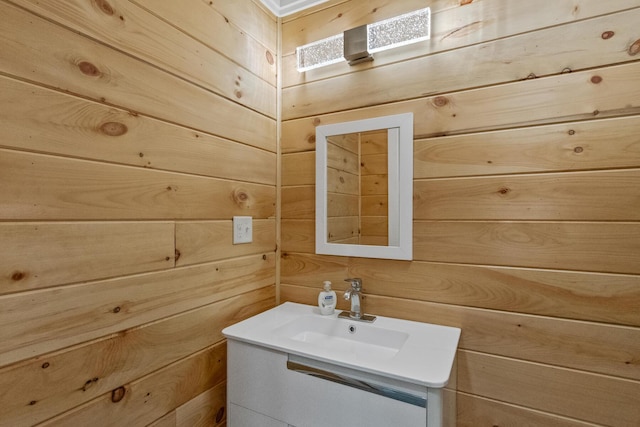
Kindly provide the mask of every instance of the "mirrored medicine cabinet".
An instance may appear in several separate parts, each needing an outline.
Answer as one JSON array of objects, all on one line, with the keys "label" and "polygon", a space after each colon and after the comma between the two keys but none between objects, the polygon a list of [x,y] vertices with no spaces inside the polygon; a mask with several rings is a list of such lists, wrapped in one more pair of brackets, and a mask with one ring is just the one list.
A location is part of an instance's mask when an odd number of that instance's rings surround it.
[{"label": "mirrored medicine cabinet", "polygon": [[412,259],[412,244],[413,142],[413,113],[408,113],[319,126],[316,129],[316,254],[408,260]]}]

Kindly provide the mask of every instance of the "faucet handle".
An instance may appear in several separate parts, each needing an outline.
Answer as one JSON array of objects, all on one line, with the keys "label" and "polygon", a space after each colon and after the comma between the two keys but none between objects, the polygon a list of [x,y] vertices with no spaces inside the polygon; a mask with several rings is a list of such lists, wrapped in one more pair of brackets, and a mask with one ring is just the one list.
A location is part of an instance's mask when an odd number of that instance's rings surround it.
[{"label": "faucet handle", "polygon": [[360,278],[349,278],[344,280],[345,282],[349,282],[351,284],[351,288],[359,292],[362,290],[362,279]]}]

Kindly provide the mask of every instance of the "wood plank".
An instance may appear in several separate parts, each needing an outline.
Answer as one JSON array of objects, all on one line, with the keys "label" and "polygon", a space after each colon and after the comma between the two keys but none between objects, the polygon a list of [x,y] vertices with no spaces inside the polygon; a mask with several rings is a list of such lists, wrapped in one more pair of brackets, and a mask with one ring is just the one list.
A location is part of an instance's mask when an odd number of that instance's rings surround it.
[{"label": "wood plank", "polygon": [[[351,73],[283,88],[283,120],[333,112],[410,99],[420,96],[430,95],[521,80],[533,75],[539,77],[559,74],[567,68],[575,71],[626,62],[632,59],[628,53],[629,41],[637,39],[636,24],[640,18],[640,8],[563,26],[555,26],[542,30],[457,49],[381,66],[377,59],[385,53],[375,54],[376,59],[354,79]],[[498,21],[507,22],[508,31],[521,33],[524,29],[513,26],[513,20],[530,22],[543,13],[546,20],[553,19],[555,23],[558,6],[547,9],[533,8],[523,2],[519,6],[528,11],[513,19],[496,17],[487,23],[488,10],[471,4],[482,17],[472,24],[470,32],[477,32],[483,39],[492,35],[486,28]],[[615,37],[603,39],[602,34],[606,30],[615,31]],[[441,50],[447,43],[441,39],[431,38]],[[503,4],[499,5],[510,13],[517,13],[511,5]],[[557,49],[557,40],[563,40],[563,49]],[[447,20],[443,15],[437,15],[437,21]],[[470,13],[468,9],[464,19],[470,19]],[[522,46],[527,46],[525,54]]]},{"label": "wood plank", "polygon": [[[427,137],[503,128],[512,128],[598,118],[639,114],[640,107],[640,61],[627,64],[505,84],[501,85],[421,98],[337,113],[286,121],[282,122],[282,151],[286,153],[313,149],[315,141],[315,126],[408,112],[414,112],[414,136],[419,139]],[[558,96],[559,88],[572,96]]]},{"label": "wood plank", "polygon": [[315,185],[310,186],[283,187],[281,195],[282,213],[281,211],[282,218],[291,219],[315,219]]},{"label": "wood plank", "polygon": [[0,367],[28,358],[131,328],[245,292],[275,284],[275,254],[262,254],[173,270],[24,293],[0,297],[0,324],[4,325],[0,332]]},{"label": "wood plank", "polygon": [[456,396],[457,414],[457,425],[461,427],[493,426],[506,425],[521,426],[572,427],[595,427],[594,424],[534,410],[520,406],[514,405],[464,393],[459,392]]},{"label": "wood plank", "polygon": [[276,154],[249,146],[170,124],[126,111],[0,76],[0,146],[25,150],[139,166],[151,169],[161,169],[215,177],[275,185]]},{"label": "wood plank", "polygon": [[176,222],[176,250],[180,255],[176,261],[176,266],[181,266],[259,253],[268,253],[276,251],[275,219],[265,220],[259,219],[253,221],[253,240],[250,244],[232,245],[233,225],[231,220],[221,221]]},{"label": "wood plank", "polygon": [[126,0],[110,0],[110,3],[102,3],[103,7],[80,0],[54,0],[43,3],[35,0],[15,0],[16,4],[83,34],[152,64],[160,68],[213,92],[273,118],[276,117],[276,94],[274,86],[234,63],[229,59]]},{"label": "wood plank", "polygon": [[315,221],[310,219],[303,220],[291,219],[287,219],[283,218],[281,221],[281,246],[283,252],[300,252],[315,253]]},{"label": "wood plank", "polygon": [[5,222],[0,224],[0,259],[0,294],[24,291],[70,283],[171,268],[175,266],[174,245],[174,226],[172,222],[66,223],[13,223]]},{"label": "wood plank", "polygon": [[250,0],[238,0],[231,2],[217,0],[213,1],[184,0],[178,3],[170,0],[132,0],[132,2],[140,5],[197,40],[236,62],[272,85],[276,85],[277,29],[276,22],[263,12]]},{"label": "wood plank", "polygon": [[[202,349],[219,342],[224,338],[220,331],[225,327],[275,306],[275,288],[271,286],[236,296],[149,324],[63,351],[47,354],[0,370],[1,395],[3,403],[3,416],[0,420],[1,426],[33,425],[102,395]],[[28,405],[32,401],[37,404]]]},{"label": "wood plank", "polygon": [[157,171],[35,154],[0,150],[0,177],[4,185],[0,188],[0,199],[10,201],[0,206],[0,219],[38,220],[97,219],[226,219],[236,215],[249,215],[255,218],[268,218],[275,215],[275,187],[269,186]]},{"label": "wood plank", "polygon": [[4,41],[0,56],[0,72],[24,78],[61,90],[77,94],[110,105],[119,106],[131,111],[159,118],[172,123],[179,123],[192,128],[275,152],[275,120],[265,116],[169,74],[143,62],[114,50],[8,4],[1,3],[0,10],[6,25],[0,26],[0,36]]},{"label": "wood plank", "polygon": [[640,223],[583,223],[561,222],[452,222],[442,221],[436,222],[414,221],[414,259],[426,261],[558,269],[600,272],[640,274]]},{"label": "wood plank", "polygon": [[162,415],[196,397],[203,392],[219,384],[223,384],[226,379],[226,343],[220,343],[163,368],[147,376],[127,384],[122,385],[124,394],[120,401],[114,401],[114,392],[109,392],[81,406],[45,422],[39,425],[47,426],[90,425],[99,419],[102,426],[121,426],[124,421],[131,425],[147,425]]},{"label": "wood plank", "polygon": [[282,186],[315,185],[315,153],[311,152],[303,152],[301,153],[296,153],[286,154],[281,156],[282,164]]},{"label": "wood plank", "polygon": [[640,116],[633,116],[526,128],[423,139],[414,142],[414,179],[442,177],[469,176],[598,169],[636,167],[640,166]]},{"label": "wood plank", "polygon": [[223,426],[226,420],[226,389],[225,384],[220,384],[201,394],[197,397],[184,404],[176,409],[177,422],[175,426],[182,427],[198,427]]},{"label": "wood plank", "polygon": [[550,366],[465,351],[458,351],[458,389],[461,391],[560,415],[607,425],[634,426],[640,418],[640,383],[607,376],[593,374]]},{"label": "wood plank", "polygon": [[[281,259],[281,281],[284,286],[298,283],[297,279],[300,275],[304,276],[309,287],[315,290],[323,281],[328,280],[333,282],[336,292],[342,289],[346,290],[348,286],[344,281],[347,277],[351,277],[346,274],[348,268],[349,258],[347,257],[318,255],[305,255],[291,252],[289,253],[284,253]],[[338,298],[339,304],[342,298]]]},{"label": "wood plank", "polygon": [[414,220],[547,220],[580,221],[640,221],[640,169],[617,171],[600,171],[542,174],[514,176],[461,178],[414,181]]},{"label": "wood plank", "polygon": [[[418,262],[386,261],[351,258],[343,276],[348,277],[362,277],[365,293],[401,298],[411,295],[411,299],[557,317],[640,326],[640,312],[634,308],[640,306],[640,276],[586,273],[578,272],[527,269]],[[314,265],[316,255],[290,254],[290,258],[297,259],[298,270],[291,272],[283,268],[282,279],[285,283],[314,287],[318,273],[315,268],[305,269],[306,264]]]}]

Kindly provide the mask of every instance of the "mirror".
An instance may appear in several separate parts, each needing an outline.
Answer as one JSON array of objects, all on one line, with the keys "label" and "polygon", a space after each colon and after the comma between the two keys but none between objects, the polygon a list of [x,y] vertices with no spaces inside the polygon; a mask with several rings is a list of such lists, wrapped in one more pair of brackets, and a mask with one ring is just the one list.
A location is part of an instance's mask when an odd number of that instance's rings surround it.
[{"label": "mirror", "polygon": [[316,253],[333,255],[410,260],[412,255],[413,125],[413,113],[403,114],[320,126],[316,127]]}]

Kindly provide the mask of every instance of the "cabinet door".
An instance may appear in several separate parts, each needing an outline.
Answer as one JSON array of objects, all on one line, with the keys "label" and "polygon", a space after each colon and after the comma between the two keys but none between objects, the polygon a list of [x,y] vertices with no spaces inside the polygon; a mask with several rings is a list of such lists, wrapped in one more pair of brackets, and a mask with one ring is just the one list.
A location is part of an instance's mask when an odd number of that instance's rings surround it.
[{"label": "cabinet door", "polygon": [[[228,344],[228,386],[229,418],[232,419],[233,403],[276,420],[281,420],[293,426],[316,427],[350,427],[357,426],[378,427],[401,426],[426,426],[427,420],[426,409],[311,376],[288,370],[286,354],[243,343],[230,340]],[[229,424],[230,427],[262,427],[262,424],[247,424],[241,425]]]}]

